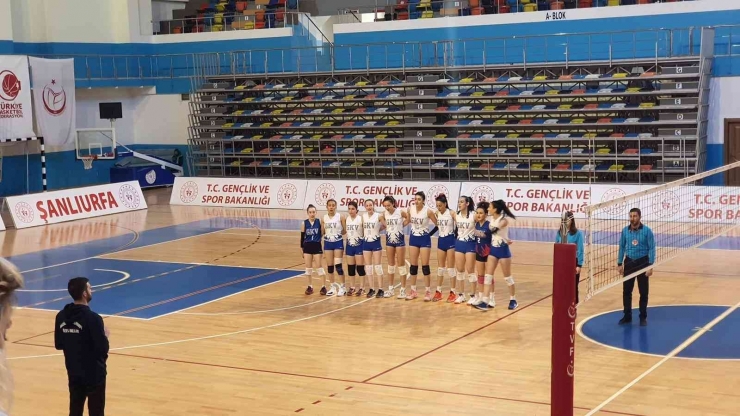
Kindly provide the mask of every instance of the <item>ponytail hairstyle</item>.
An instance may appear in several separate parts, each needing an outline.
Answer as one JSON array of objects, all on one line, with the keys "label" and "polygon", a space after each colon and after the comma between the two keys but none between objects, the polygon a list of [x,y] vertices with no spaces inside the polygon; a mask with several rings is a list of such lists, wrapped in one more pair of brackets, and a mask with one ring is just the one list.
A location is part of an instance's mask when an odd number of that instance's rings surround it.
[{"label": "ponytail hairstyle", "polygon": [[479,209],[483,209],[485,213],[488,213],[488,210],[490,205],[489,203],[485,201],[482,201],[477,204],[476,210]]},{"label": "ponytail hairstyle", "polygon": [[388,202],[390,202],[395,209],[396,207],[396,201],[394,197],[390,195],[384,196],[383,203]]},{"label": "ponytail hairstyle", "polygon": [[349,210],[349,207],[354,207],[357,212],[359,213],[359,210],[358,205],[356,201],[349,201],[347,205]]},{"label": "ponytail hairstyle", "polygon": [[307,212],[312,208],[316,209],[316,208],[313,204],[309,204],[307,207],[306,212]]},{"label": "ponytail hairstyle", "polygon": [[419,196],[421,197],[423,202],[427,201],[426,200],[426,196],[424,192],[420,191],[419,191],[415,193],[415,196]]},{"label": "ponytail hairstyle", "polygon": [[[476,209],[475,203],[472,198],[473,197],[467,196],[461,196],[460,199],[464,199],[465,200],[465,204],[467,208],[468,215]],[[462,213],[458,210],[458,214]]]},{"label": "ponytail hairstyle", "polygon": [[440,202],[444,204],[446,208],[446,209],[450,210],[449,209],[448,201],[445,194],[440,194],[434,199],[438,202]]},{"label": "ponytail hairstyle", "polygon": [[515,215],[510,211],[506,204],[503,200],[496,200],[492,202],[493,207],[500,213],[504,214],[505,216],[510,217],[513,219],[516,219]]},{"label": "ponytail hairstyle", "polygon": [[576,235],[576,234],[578,230],[573,212],[571,211],[566,211],[567,217],[570,221],[569,232],[572,235]]}]

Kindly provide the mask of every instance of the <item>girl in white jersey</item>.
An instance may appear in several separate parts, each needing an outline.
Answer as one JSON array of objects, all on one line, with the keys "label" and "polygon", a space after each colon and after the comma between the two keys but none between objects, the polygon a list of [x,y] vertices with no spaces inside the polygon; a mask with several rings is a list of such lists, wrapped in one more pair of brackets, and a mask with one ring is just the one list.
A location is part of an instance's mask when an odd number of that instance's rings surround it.
[{"label": "girl in white jersey", "polygon": [[[326,292],[326,286],[322,287],[320,294],[330,296],[334,295],[343,296],[345,292],[344,284],[345,280],[342,266],[344,246],[343,235],[345,233],[344,222],[342,215],[336,212],[337,204],[335,200],[331,199],[327,201],[327,213],[324,217],[322,224],[322,234],[324,237],[324,253],[330,285],[330,289]],[[334,273],[335,267],[341,284],[335,283]]]},{"label": "girl in white jersey", "polygon": [[492,232],[491,248],[485,269],[484,284],[484,289],[483,293],[479,293],[480,299],[474,306],[479,309],[485,311],[494,306],[495,302],[492,291],[493,287],[493,275],[498,265],[501,265],[504,278],[509,288],[510,294],[510,300],[508,309],[512,310],[518,307],[515,295],[515,283],[511,271],[511,252],[509,247],[512,243],[508,235],[508,228],[510,221],[515,219],[515,215],[509,210],[506,204],[503,200],[496,200],[491,203],[489,207],[490,221],[490,228]]},{"label": "girl in white jersey", "polygon": [[363,244],[364,239],[363,224],[362,216],[358,215],[358,204],[352,200],[348,204],[349,215],[345,219],[345,227],[347,236],[346,259],[348,266],[349,284],[350,288],[346,296],[353,296],[355,293],[355,279],[356,271],[359,271],[360,279],[360,290],[363,290],[364,284],[363,280],[365,275],[364,267]]},{"label": "girl in white jersey", "polygon": [[429,225],[430,221],[436,227],[437,220],[433,211],[427,208],[426,203],[426,197],[423,191],[415,193],[415,205],[408,207],[408,214],[410,218],[411,228],[409,242],[411,287],[411,291],[405,300],[412,300],[418,297],[416,287],[419,262],[421,263],[425,284],[425,294],[424,301],[432,301],[431,286],[431,270],[429,265],[431,250],[431,234],[429,230]]},{"label": "girl in white jersey", "polygon": [[386,233],[386,244],[389,280],[389,288],[383,297],[392,297],[394,294],[394,282],[396,267],[398,267],[401,283],[400,292],[397,299],[406,299],[405,287],[407,280],[405,262],[405,242],[403,228],[409,224],[409,215],[396,207],[396,202],[394,196],[386,196],[383,201],[383,205],[385,209],[380,221],[385,225]]},{"label": "girl in white jersey", "polygon": [[455,274],[456,275],[454,266],[455,258],[455,221],[454,212],[449,209],[447,198],[445,194],[441,194],[436,197],[437,210],[436,215],[439,234],[437,255],[438,273],[438,284],[432,301],[438,301],[442,300],[442,286],[444,278],[445,268],[447,266],[447,271],[450,278],[450,291],[454,301]]},{"label": "girl in white jersey", "polygon": [[[382,258],[382,249],[380,237],[380,233],[382,225],[382,216],[375,211],[374,200],[367,199],[365,202],[366,213],[362,215],[364,239],[363,245],[364,263],[366,266],[369,289],[366,296],[370,298],[376,295],[376,291],[374,289],[376,282],[373,278],[373,274],[377,274],[377,283],[378,293],[382,293],[382,281],[383,277]],[[360,297],[363,293],[362,287],[355,295]],[[363,267],[363,275],[365,272],[365,267]]]},{"label": "girl in white jersey", "polygon": [[456,214],[456,232],[457,236],[455,244],[455,264],[457,271],[456,277],[457,285],[457,295],[453,298],[452,292],[446,301],[461,304],[466,302],[465,287],[465,277],[467,276],[470,283],[473,295],[476,291],[477,279],[475,272],[476,254],[476,239],[474,235],[475,229],[475,204],[472,198],[468,196],[461,196],[458,203],[458,211]]}]

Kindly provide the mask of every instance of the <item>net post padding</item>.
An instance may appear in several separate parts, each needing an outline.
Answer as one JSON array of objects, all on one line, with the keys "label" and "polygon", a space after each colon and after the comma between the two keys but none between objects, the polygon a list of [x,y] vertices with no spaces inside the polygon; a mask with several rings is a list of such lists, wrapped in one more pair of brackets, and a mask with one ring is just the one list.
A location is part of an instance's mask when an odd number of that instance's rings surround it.
[{"label": "net post padding", "polygon": [[576,245],[560,243],[554,245],[553,270],[552,346],[551,367],[551,416],[573,416],[574,390],[576,318],[577,311],[575,300],[576,286],[575,282],[576,266]]}]

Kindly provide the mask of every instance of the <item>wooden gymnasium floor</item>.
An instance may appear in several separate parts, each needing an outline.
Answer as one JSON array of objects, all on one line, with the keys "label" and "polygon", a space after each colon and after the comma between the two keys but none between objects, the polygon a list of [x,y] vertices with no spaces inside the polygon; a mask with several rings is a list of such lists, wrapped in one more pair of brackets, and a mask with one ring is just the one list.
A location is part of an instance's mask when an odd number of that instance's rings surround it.
[{"label": "wooden gymnasium floor", "polygon": [[[111,330],[107,407],[109,415],[285,415],[297,412],[308,415],[445,415],[449,414],[550,415],[551,243],[519,241],[512,247],[520,308],[514,312],[506,310],[506,288],[499,284],[496,309],[483,313],[466,306],[385,299],[305,297],[305,278],[286,278],[179,312],[159,311],[156,319],[133,319],[126,309],[105,319]],[[22,265],[22,270],[43,269],[44,277],[28,277],[30,287],[51,280],[55,289],[64,288],[70,273],[86,273],[87,261],[152,265],[187,264],[189,271],[212,266],[211,280],[244,267],[287,269],[300,273],[303,267],[295,225],[303,213],[272,210],[235,210],[168,206],[169,190],[147,192],[149,210],[0,234],[4,240],[1,255],[43,263]],[[736,415],[740,406],[740,360],[673,358],[659,366],[607,405],[599,415]],[[63,358],[53,349],[53,311],[68,301],[63,290],[57,292],[49,310],[20,308],[15,313],[8,352],[16,383],[14,416],[45,416],[66,414],[67,390]],[[740,256],[732,250],[693,250],[657,270],[651,283],[651,305],[735,305],[740,299]],[[600,345],[579,336],[576,342],[576,415],[583,415],[660,361],[661,355],[638,354]],[[140,312],[162,301],[160,294],[189,284],[190,277],[171,280],[155,289],[130,289],[165,278],[166,272],[147,279],[136,279],[133,272],[130,280],[112,288],[105,284],[95,293],[92,308],[99,311],[119,302],[122,309],[143,301],[144,305],[130,308]],[[224,217],[235,219],[217,230],[151,244],[135,242],[154,230]],[[621,289],[615,288],[592,299],[579,309],[579,320],[621,308]],[[740,313],[733,313],[726,321],[738,327],[715,327],[709,342],[737,342]],[[552,221],[524,219],[517,221],[518,228],[553,228]],[[93,251],[92,260],[68,259],[77,246]],[[653,320],[647,330],[659,333],[647,341],[661,343],[662,324]],[[129,243],[96,252],[108,240]],[[608,320],[607,332],[622,333],[614,318]],[[57,269],[67,262],[84,265],[74,269]],[[29,303],[25,293],[18,296],[21,308]],[[677,336],[680,344],[690,333]],[[52,253],[68,253],[58,259]]]}]

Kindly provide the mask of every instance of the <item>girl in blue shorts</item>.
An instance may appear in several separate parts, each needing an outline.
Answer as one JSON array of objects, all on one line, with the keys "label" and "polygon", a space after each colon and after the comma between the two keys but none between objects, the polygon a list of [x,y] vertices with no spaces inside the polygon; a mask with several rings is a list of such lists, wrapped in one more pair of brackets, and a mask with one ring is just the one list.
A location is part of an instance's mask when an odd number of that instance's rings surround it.
[{"label": "girl in blue shorts", "polygon": [[[305,263],[305,275],[308,281],[308,285],[305,294],[310,295],[314,293],[312,282],[312,277],[313,271],[316,271],[323,283],[325,279],[325,272],[322,266],[322,256],[323,254],[321,245],[322,235],[322,228],[320,220],[316,218],[317,211],[314,205],[308,205],[307,210],[308,218],[304,220],[301,226],[301,232],[300,245],[303,255]],[[323,290],[326,290],[324,286]]]},{"label": "girl in blue shorts", "polygon": [[397,299],[406,299],[405,289],[407,278],[405,264],[405,239],[403,231],[404,227],[409,224],[409,214],[397,208],[395,198],[389,195],[384,198],[383,203],[385,210],[380,218],[386,229],[386,244],[389,282],[388,291],[383,294],[380,288],[377,297],[386,297],[391,298],[394,294],[394,281],[397,265],[401,281],[401,288]]},{"label": "girl in blue shorts", "polygon": [[431,250],[431,234],[429,228],[430,221],[435,227],[437,220],[433,211],[427,208],[426,203],[426,195],[422,192],[415,193],[415,204],[408,208],[408,214],[410,219],[411,227],[409,242],[409,252],[411,284],[411,291],[405,300],[412,300],[418,297],[416,286],[419,263],[421,262],[423,276],[426,287],[424,301],[432,301],[431,286],[431,270],[429,265]]},{"label": "girl in blue shorts", "polygon": [[490,222],[488,219],[488,212],[490,204],[487,202],[481,202],[477,204],[476,213],[476,223],[475,227],[476,245],[476,268],[478,293],[472,296],[468,303],[470,305],[478,305],[483,297],[482,290],[484,286],[484,277],[488,260],[491,250],[492,232]]},{"label": "girl in blue shorts", "polygon": [[455,260],[455,213],[449,209],[447,198],[445,194],[440,194],[435,198],[437,207],[436,217],[439,234],[437,256],[438,272],[438,284],[432,301],[438,301],[442,300],[442,286],[444,278],[445,267],[450,278],[450,297],[454,297],[455,279],[456,271],[454,266]]},{"label": "girl in blue shorts", "polygon": [[349,290],[346,296],[353,296],[355,293],[355,276],[359,271],[360,279],[360,290],[362,290],[364,284],[363,280],[365,275],[364,266],[363,245],[364,241],[363,222],[363,218],[359,215],[357,202],[351,201],[348,204],[348,215],[345,220],[345,228],[347,237],[346,258],[348,267],[349,285]]},{"label": "girl in blue shorts", "polygon": [[467,299],[465,293],[465,278],[468,277],[473,295],[476,291],[475,258],[475,205],[473,199],[468,196],[461,196],[458,202],[458,211],[455,218],[456,231],[455,250],[456,282],[456,293],[453,300],[453,293],[451,293],[446,301],[458,304],[466,303]]},{"label": "girl in blue shorts", "polygon": [[508,227],[515,217],[503,200],[496,200],[491,203],[489,208],[490,220],[490,227],[492,234],[491,248],[485,271],[483,296],[475,306],[479,309],[485,311],[491,307],[495,306],[493,275],[498,265],[501,265],[502,271],[510,293],[509,310],[517,309],[518,305],[515,294],[515,284],[513,276],[511,276],[511,261],[512,255],[509,247],[512,243],[508,236]]},{"label": "girl in blue shorts", "polygon": [[[345,232],[344,226],[344,219],[342,215],[336,212],[337,204],[335,200],[331,199],[327,201],[327,213],[324,217],[322,225],[323,229],[324,243],[324,254],[327,266],[329,279],[331,283],[329,291],[326,291],[325,287],[321,290],[320,294],[330,296],[335,295],[342,296],[345,294],[344,283],[343,261],[344,241],[343,236]],[[341,284],[335,283],[334,273],[335,268]]]},{"label": "girl in blue shorts", "polygon": [[[378,293],[382,293],[382,280],[383,276],[382,261],[382,250],[380,232],[383,225],[381,215],[375,211],[374,200],[369,199],[365,201],[365,208],[366,212],[363,215],[364,238],[363,247],[364,262],[367,273],[367,279],[369,282],[369,289],[367,293],[368,299],[376,295],[375,286],[376,282],[373,278],[374,272],[377,271],[377,285]],[[357,292],[356,296],[361,296],[363,292],[362,288]]]}]

